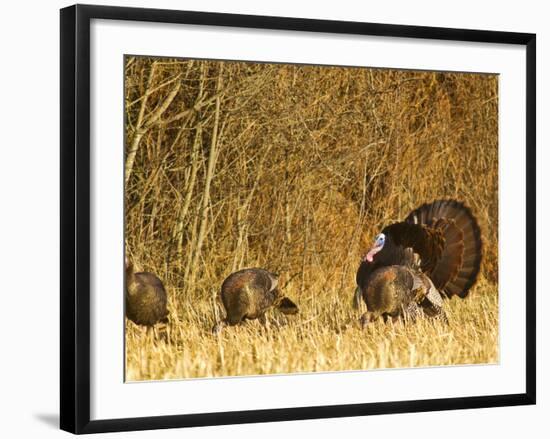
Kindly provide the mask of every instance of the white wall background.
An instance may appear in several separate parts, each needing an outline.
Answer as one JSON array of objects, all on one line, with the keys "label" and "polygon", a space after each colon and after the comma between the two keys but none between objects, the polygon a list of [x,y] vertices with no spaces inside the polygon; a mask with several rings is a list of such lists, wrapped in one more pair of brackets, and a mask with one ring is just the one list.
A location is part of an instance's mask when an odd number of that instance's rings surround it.
[{"label": "white wall background", "polygon": [[[0,435],[4,437],[58,437],[66,434],[57,430],[58,414],[58,382],[59,196],[59,97],[59,8],[71,3],[56,0],[47,2],[32,1],[3,3],[1,16],[0,111],[0,338],[2,345],[0,359]],[[550,381],[545,378],[548,356],[549,323],[544,320],[544,291],[550,287],[544,277],[550,258],[543,249],[550,244],[550,234],[543,225],[550,220],[550,209],[545,205],[550,185],[550,153],[542,147],[548,138],[546,121],[550,118],[550,89],[543,78],[548,77],[550,30],[545,2],[530,0],[519,2],[461,0],[444,4],[440,1],[404,0],[365,2],[319,0],[310,4],[289,0],[261,2],[251,0],[121,1],[102,0],[99,4],[151,7],[406,24],[470,28],[537,33],[538,54],[538,166],[538,352],[538,406],[323,420],[129,433],[104,435],[111,437],[179,437],[206,438],[239,436],[243,438],[260,436],[264,438],[304,435],[319,437],[355,436],[360,437],[435,437],[456,438],[489,436],[496,437],[530,436],[543,438],[550,429],[543,415],[550,410]]]}]

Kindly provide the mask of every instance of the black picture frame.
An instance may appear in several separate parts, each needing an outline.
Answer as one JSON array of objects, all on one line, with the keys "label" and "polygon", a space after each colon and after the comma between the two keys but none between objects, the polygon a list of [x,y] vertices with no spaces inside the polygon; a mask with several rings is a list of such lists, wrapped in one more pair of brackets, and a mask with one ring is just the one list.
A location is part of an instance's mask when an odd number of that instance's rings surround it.
[{"label": "black picture frame", "polygon": [[[61,253],[60,392],[60,425],[63,430],[75,433],[89,433],[278,421],[461,409],[536,404],[535,281],[536,251],[535,206],[536,74],[536,34],[335,21],[167,10],[80,5],[61,9],[61,61],[60,65],[61,97],[60,125],[61,135],[61,223]],[[526,145],[527,149],[526,240],[526,392],[515,394],[406,401],[291,408],[215,413],[188,414],[121,419],[90,420],[90,115],[90,23],[91,19],[123,20],[296,31],[412,38],[521,45],[526,47]]]}]

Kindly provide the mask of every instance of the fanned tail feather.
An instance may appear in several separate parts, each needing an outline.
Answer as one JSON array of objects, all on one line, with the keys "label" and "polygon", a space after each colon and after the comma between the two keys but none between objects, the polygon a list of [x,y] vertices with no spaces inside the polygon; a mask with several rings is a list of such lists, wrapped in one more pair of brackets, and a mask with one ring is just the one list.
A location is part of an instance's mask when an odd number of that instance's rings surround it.
[{"label": "fanned tail feather", "polygon": [[482,253],[482,246],[480,229],[475,218],[470,209],[460,202],[453,200],[440,200],[423,205],[411,212],[405,221],[412,224],[423,224],[441,230],[445,238],[445,245],[440,258],[431,271],[430,276],[435,286],[449,296],[457,295],[462,298],[466,297],[470,289],[476,281],[480,268]]}]

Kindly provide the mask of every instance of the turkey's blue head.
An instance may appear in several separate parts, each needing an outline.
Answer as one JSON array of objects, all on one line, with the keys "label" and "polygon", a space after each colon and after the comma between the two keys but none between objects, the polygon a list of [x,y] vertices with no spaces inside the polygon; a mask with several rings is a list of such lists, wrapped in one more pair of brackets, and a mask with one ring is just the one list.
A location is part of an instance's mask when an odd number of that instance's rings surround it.
[{"label": "turkey's blue head", "polygon": [[365,256],[364,258],[367,262],[372,263],[375,255],[383,248],[386,241],[386,237],[383,233],[379,233],[376,237],[373,245]]}]

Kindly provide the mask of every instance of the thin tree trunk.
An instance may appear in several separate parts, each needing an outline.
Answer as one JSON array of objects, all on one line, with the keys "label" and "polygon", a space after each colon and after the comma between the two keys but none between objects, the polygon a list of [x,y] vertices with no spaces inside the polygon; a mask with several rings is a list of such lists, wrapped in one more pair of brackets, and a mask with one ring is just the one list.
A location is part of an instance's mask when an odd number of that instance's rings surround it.
[{"label": "thin tree trunk", "polygon": [[[188,287],[193,284],[188,281],[193,259],[192,255],[190,254],[186,262],[184,274],[185,286]],[[191,237],[190,242],[194,242],[196,237],[198,220],[198,216],[195,215],[191,228]]]},{"label": "thin tree trunk", "polygon": [[153,78],[156,65],[154,61],[151,65],[144,96],[143,97],[135,126],[135,130],[131,145],[128,151],[125,168],[125,182],[127,183],[130,175],[132,171],[135,158],[141,139],[145,133],[145,132],[142,128],[143,121],[149,95],[149,91],[151,88]]},{"label": "thin tree trunk", "polygon": [[187,217],[193,194],[199,162],[199,151],[201,143],[202,133],[200,121],[196,128],[196,132],[194,142],[191,160],[191,170],[188,184],[186,188],[186,195],[178,216],[178,222],[176,226],[176,231],[175,235],[177,240],[177,258],[180,259],[183,254],[183,228]]},{"label": "thin tree trunk", "polygon": [[210,201],[210,187],[214,173],[217,156],[218,132],[220,113],[220,92],[222,85],[223,64],[220,69],[217,81],[217,97],[215,101],[215,110],[214,123],[208,160],[208,165],[205,178],[205,183],[200,211],[200,224],[195,251],[193,256],[190,273],[189,285],[194,285],[198,262],[200,258],[208,220],[208,208]]},{"label": "thin tree trunk", "polygon": [[[181,260],[182,265],[184,261],[183,250],[183,230],[187,217],[193,195],[199,164],[199,153],[202,142],[202,123],[199,119],[195,127],[195,135],[193,143],[193,148],[191,156],[191,168],[189,177],[185,179],[185,186],[186,194],[178,216],[178,220],[174,235],[177,242],[177,260]],[[202,99],[204,92],[204,86],[206,79],[206,71],[204,63],[200,68],[200,77],[198,94],[196,100],[198,101]],[[187,279],[191,262],[191,253],[187,258],[187,262],[185,266],[185,279]],[[196,217],[195,215],[193,234],[192,238],[189,242],[193,245],[196,231]]]},{"label": "thin tree trunk", "polygon": [[[234,272],[242,263],[245,257],[245,254],[248,249],[248,233],[250,225],[248,220],[253,198],[256,192],[263,174],[263,170],[264,164],[272,148],[272,145],[268,145],[260,160],[258,165],[254,171],[254,181],[244,201],[242,203],[240,193],[237,194],[237,219],[238,235],[237,242],[235,246],[232,268]],[[249,177],[247,170],[246,165],[248,157],[243,153],[241,161],[241,175],[244,179],[240,182],[244,187]],[[244,247],[242,247],[245,242],[247,243]]]},{"label": "thin tree trunk", "polygon": [[237,216],[237,220],[238,236],[237,241],[235,245],[232,267],[231,272],[235,272],[240,263],[241,258],[241,248],[244,236],[244,228],[243,211],[243,207],[241,204],[241,197],[240,193],[237,193],[237,206],[236,210]]},{"label": "thin tree trunk", "polygon": [[[134,136],[128,152],[125,167],[125,183],[127,183],[132,173],[137,152],[139,148],[140,142],[143,137],[151,127],[159,121],[162,115],[168,108],[176,96],[180,88],[180,81],[176,79],[174,86],[162,104],[144,121],[144,113],[148,95],[150,94],[149,90],[151,86],[155,63],[153,63],[148,81],[147,88],[144,99],[143,99],[135,129]],[[178,79],[181,75],[180,73],[177,77]]]},{"label": "thin tree trunk", "polygon": [[311,210],[310,196],[308,194],[307,199],[307,204],[305,216],[305,221],[304,240],[302,254],[301,284],[300,292],[302,296],[304,293],[306,281],[306,268],[308,260],[307,259],[309,248],[308,249],[309,242]]}]

